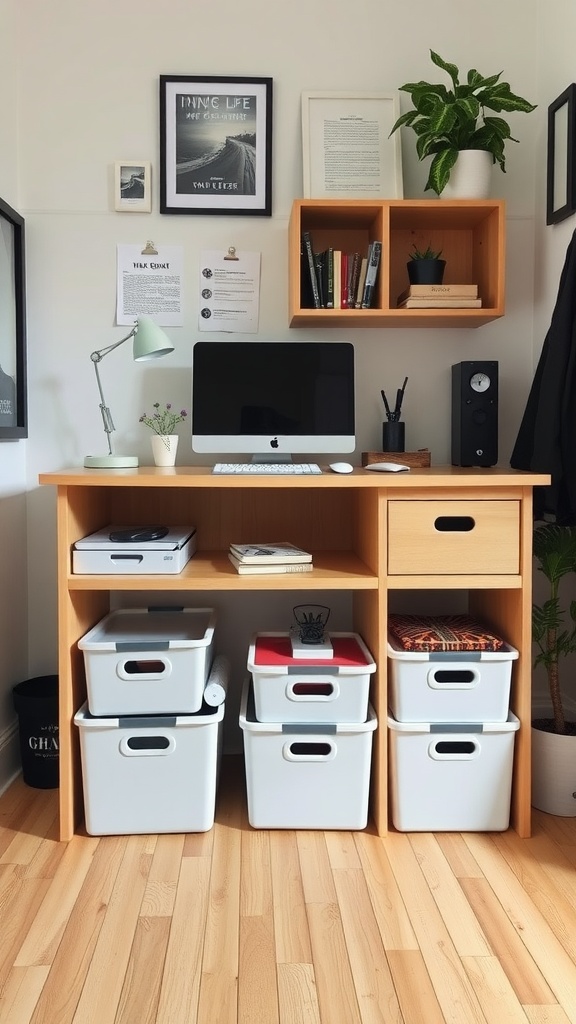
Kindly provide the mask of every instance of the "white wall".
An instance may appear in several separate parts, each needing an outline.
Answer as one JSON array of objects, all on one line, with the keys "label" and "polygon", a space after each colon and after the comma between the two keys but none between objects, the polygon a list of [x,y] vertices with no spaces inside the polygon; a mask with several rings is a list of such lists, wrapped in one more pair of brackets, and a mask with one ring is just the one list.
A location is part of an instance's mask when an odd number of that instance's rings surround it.
[{"label": "white wall", "polygon": [[[356,346],[358,367],[358,453],[379,446],[382,415],[379,387],[393,390],[406,374],[410,379],[404,403],[408,448],[430,446],[435,464],[449,462],[449,366],[463,359],[497,359],[500,365],[501,409],[500,461],[507,465],[531,380],[543,322],[549,312],[570,221],[559,231],[543,228],[546,105],[572,80],[570,44],[576,18],[569,1],[486,0],[481,9],[469,0],[395,4],[361,0],[353,9],[338,0],[295,0],[284,7],[255,0],[221,0],[217,7],[199,7],[183,0],[167,0],[160,5],[139,2],[80,4],[67,0],[28,0],[16,8],[23,45],[4,44],[13,65],[17,48],[17,199],[27,224],[30,438],[26,446],[28,501],[29,673],[56,670],[55,494],[37,485],[38,472],[81,463],[85,453],[106,450],[89,352],[122,336],[123,329],[114,327],[116,244],[154,242],[185,247],[185,327],[168,330],[176,351],[153,368],[132,364],[128,345],[103,365],[106,393],[117,425],[116,448],[149,459],[149,434],[138,422],[141,411],[157,398],[189,408],[191,344],[198,337],[195,281],[200,250],[230,246],[262,252],[262,287],[259,338],[308,337],[310,332],[287,329],[287,224],[292,200],[302,194],[300,95],[303,89],[392,91],[405,81],[440,76],[428,58],[430,47],[462,68],[476,67],[487,75],[503,70],[514,91],[541,105],[532,115],[510,115],[519,145],[509,144],[506,176],[495,168],[493,194],[507,199],[507,312],[505,318],[478,330],[320,330],[318,337],[350,337]],[[271,76],[274,82],[273,217],[162,216],[158,212],[158,77],[163,73]],[[151,215],[113,212],[112,165],[118,160],[150,159],[153,166],[153,211]],[[405,197],[422,197],[426,169],[416,161],[412,132],[403,139]],[[182,430],[179,457],[182,465],[198,460]],[[535,237],[548,270],[534,266]],[[1,147],[0,176],[12,174]],[[533,329],[535,279],[537,331]]]},{"label": "white wall", "polygon": [[[19,764],[17,740],[11,694],[12,686],[28,675],[28,649],[26,569],[27,550],[26,509],[26,441],[0,442],[0,792]],[[0,21],[0,196],[16,210],[19,204],[18,183],[18,120],[16,76],[17,3],[13,0],[3,0]]]}]

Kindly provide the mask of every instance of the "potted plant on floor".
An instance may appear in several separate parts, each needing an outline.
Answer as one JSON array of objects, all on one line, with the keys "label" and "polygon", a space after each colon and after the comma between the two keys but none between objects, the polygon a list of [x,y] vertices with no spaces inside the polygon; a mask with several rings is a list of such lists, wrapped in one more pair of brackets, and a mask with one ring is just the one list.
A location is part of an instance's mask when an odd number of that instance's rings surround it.
[{"label": "potted plant on floor", "polygon": [[576,599],[563,606],[560,594],[561,581],[576,573],[576,527],[546,523],[535,528],[533,539],[533,552],[538,568],[548,582],[547,596],[543,603],[532,605],[532,637],[538,649],[533,666],[543,665],[546,670],[552,717],[534,717],[532,721],[532,802],[535,807],[550,813],[566,816],[576,816],[576,723],[566,714],[565,697],[560,677],[560,667],[563,659],[576,651]]},{"label": "potted plant on floor", "polygon": [[426,249],[419,249],[413,242],[413,252],[409,254],[407,265],[408,276],[411,284],[442,284],[446,261],[441,259],[442,250],[433,250],[430,243]]},{"label": "potted plant on floor", "polygon": [[[433,156],[425,189],[431,189],[439,195],[443,194],[463,152],[475,151],[486,155],[482,158],[489,171],[495,162],[505,171],[504,147],[507,140],[518,142],[512,135],[507,121],[501,117],[495,117],[486,112],[532,112],[536,106],[512,92],[508,83],[500,81],[503,72],[484,78],[476,69],[468,70],[465,81],[460,81],[460,71],[455,64],[446,62],[432,49],[430,53],[432,62],[448,74],[453,88],[421,81],[403,84],[399,90],[409,93],[414,108],[398,117],[390,134],[403,126],[412,128],[417,136],[416,148],[419,160]],[[486,186],[475,186],[473,194],[466,198],[483,198],[477,193],[480,188],[487,194]]]}]

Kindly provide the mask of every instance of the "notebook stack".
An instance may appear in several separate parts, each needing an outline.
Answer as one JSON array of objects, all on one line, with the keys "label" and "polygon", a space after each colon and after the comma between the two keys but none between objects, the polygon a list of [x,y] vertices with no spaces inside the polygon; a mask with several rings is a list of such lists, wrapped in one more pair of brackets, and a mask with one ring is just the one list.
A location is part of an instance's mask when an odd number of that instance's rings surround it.
[{"label": "notebook stack", "polygon": [[433,308],[481,308],[482,300],[478,296],[478,285],[471,283],[459,283],[457,284],[422,284],[410,285],[398,296],[397,303],[398,308],[412,309]]},{"label": "notebook stack", "polygon": [[245,544],[231,543],[229,553],[230,560],[240,575],[277,574],[311,572],[313,568],[312,554],[286,541],[260,544]]}]

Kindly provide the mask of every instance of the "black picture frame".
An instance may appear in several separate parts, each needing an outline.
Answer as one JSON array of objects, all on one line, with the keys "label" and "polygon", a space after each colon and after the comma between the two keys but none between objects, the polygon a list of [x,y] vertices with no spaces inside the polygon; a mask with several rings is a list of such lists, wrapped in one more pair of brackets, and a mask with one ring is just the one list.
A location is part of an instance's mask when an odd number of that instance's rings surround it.
[{"label": "black picture frame", "polygon": [[25,282],[25,219],[7,203],[0,198],[0,441],[21,439],[28,437],[27,420],[26,337]]},{"label": "black picture frame", "polygon": [[576,139],[576,84],[573,83],[548,106],[547,173],[547,187],[546,220],[547,225],[559,223],[576,211],[576,190],[574,150]]},{"label": "black picture frame", "polygon": [[160,213],[165,214],[207,214],[272,216],[272,109],[273,79],[214,76],[160,75]]}]

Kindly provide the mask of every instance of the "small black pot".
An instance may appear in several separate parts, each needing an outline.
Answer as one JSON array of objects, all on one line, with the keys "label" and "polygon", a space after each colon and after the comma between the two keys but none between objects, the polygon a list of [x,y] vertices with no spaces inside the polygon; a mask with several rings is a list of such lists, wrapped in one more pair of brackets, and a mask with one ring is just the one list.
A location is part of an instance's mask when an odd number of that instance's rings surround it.
[{"label": "small black pot", "polygon": [[437,259],[410,259],[407,264],[408,275],[411,284],[442,284],[446,262],[445,260]]}]

